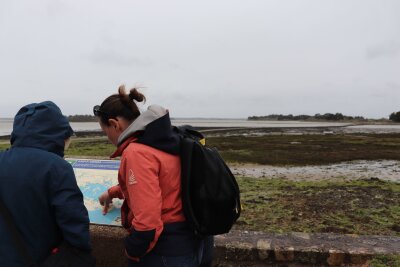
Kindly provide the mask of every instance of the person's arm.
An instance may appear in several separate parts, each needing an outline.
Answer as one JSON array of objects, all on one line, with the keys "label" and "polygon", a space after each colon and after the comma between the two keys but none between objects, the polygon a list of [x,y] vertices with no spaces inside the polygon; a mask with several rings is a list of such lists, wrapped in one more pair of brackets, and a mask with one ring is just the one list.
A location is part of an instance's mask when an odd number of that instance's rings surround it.
[{"label": "person's arm", "polygon": [[52,183],[50,188],[51,192],[51,204],[53,208],[56,221],[62,233],[63,238],[66,242],[75,247],[84,250],[90,250],[91,248],[89,238],[89,220],[88,213],[83,201],[83,196],[76,182],[76,179],[72,167],[69,163],[64,162],[63,166],[55,167],[54,170],[54,174],[52,178]]},{"label": "person's arm", "polygon": [[126,253],[128,257],[135,259],[142,257],[154,247],[163,229],[163,223],[161,219],[162,198],[158,175],[159,171],[159,164],[157,160],[142,150],[134,150],[127,155],[121,172],[125,175],[125,179],[128,195],[126,198],[130,202],[128,204],[134,216],[130,233],[125,239],[125,243]]},{"label": "person's arm", "polygon": [[110,207],[111,202],[112,204],[112,199],[115,198],[124,199],[124,197],[120,186],[119,184],[109,188],[108,190],[102,193],[99,197],[99,202],[103,207],[102,213],[105,215],[107,214]]}]

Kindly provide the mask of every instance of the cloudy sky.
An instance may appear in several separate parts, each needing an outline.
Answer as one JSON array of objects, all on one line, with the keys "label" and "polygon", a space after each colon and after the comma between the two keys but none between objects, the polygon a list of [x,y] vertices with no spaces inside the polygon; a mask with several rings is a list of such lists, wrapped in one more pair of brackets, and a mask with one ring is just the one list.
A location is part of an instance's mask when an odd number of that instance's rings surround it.
[{"label": "cloudy sky", "polygon": [[347,115],[359,115],[371,118],[387,117],[391,112],[400,110],[400,0],[392,0],[204,0],[200,1],[180,0],[158,1],[116,0],[112,1],[98,0],[0,0],[0,117],[12,117],[23,104],[48,100],[56,102],[66,115],[79,114],[90,114],[93,106],[115,92],[121,83],[128,87],[140,86],[148,99],[147,104],[160,104],[170,109],[172,117],[204,117],[245,118],[252,115],[283,114],[307,114],[340,112]]}]

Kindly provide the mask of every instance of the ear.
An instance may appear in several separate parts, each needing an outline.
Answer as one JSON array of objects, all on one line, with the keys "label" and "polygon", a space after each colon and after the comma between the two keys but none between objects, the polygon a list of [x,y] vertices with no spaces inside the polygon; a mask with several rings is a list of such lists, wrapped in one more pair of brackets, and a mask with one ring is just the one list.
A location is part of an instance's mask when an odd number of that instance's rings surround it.
[{"label": "ear", "polygon": [[119,121],[116,119],[111,118],[111,119],[108,120],[109,125],[113,128],[115,129],[119,129],[120,128]]}]

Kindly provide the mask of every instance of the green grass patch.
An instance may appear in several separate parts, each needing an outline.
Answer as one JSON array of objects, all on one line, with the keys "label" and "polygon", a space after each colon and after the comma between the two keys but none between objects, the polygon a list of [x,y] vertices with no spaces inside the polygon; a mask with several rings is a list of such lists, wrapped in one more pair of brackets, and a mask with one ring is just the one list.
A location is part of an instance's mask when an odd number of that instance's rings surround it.
[{"label": "green grass patch", "polygon": [[[76,156],[83,157],[97,157],[108,158],[116,149],[116,147],[110,143],[106,137],[93,137],[77,138],[73,138],[69,148],[65,152],[66,157]],[[0,144],[0,151],[5,150],[10,147],[10,143],[7,141],[2,141]]]},{"label": "green grass patch", "polygon": [[373,258],[368,264],[369,267],[399,267],[400,265],[400,255],[381,255]]},{"label": "green grass patch", "polygon": [[0,143],[0,151],[3,151],[9,148],[10,146],[10,144],[8,143]]},{"label": "green grass patch", "polygon": [[239,177],[238,181],[241,189],[243,209],[242,215],[234,227],[238,229],[272,232],[328,232],[348,234],[394,235],[400,236],[400,183],[385,182],[375,179],[346,182],[297,182],[277,179]]},{"label": "green grass patch", "polygon": [[68,157],[75,156],[100,157],[108,158],[116,149],[116,147],[110,143],[106,137],[98,137],[96,138],[74,138],[68,150],[65,151],[65,155]]}]

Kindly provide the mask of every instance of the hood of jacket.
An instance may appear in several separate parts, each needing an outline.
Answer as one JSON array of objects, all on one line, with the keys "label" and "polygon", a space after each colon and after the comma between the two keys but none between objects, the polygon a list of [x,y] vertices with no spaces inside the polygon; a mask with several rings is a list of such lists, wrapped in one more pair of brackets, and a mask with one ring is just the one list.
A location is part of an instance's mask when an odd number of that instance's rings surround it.
[{"label": "hood of jacket", "polygon": [[120,146],[128,139],[133,136],[137,138],[135,142],[141,143],[163,151],[167,153],[176,155],[179,154],[179,136],[173,131],[168,110],[158,105],[151,105],[121,134],[118,140],[118,146]]},{"label": "hood of jacket", "polygon": [[40,149],[57,154],[62,157],[64,156],[64,152],[65,140],[72,136],[73,131],[66,117],[61,112],[61,111],[57,105],[50,101],[45,101],[45,102],[29,104],[20,109],[14,118],[13,129],[11,136],[11,145],[15,147],[31,147]]}]

